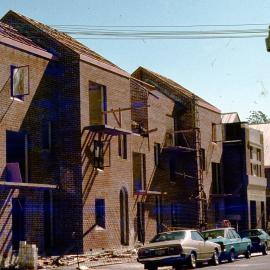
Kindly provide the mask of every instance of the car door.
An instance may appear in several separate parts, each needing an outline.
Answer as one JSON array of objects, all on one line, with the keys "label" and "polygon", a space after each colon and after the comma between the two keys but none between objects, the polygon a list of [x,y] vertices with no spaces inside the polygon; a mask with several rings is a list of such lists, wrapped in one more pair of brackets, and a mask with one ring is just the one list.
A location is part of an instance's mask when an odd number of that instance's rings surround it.
[{"label": "car door", "polygon": [[229,228],[228,233],[230,237],[231,242],[232,242],[235,249],[235,252],[238,254],[244,253],[242,251],[243,247],[242,242],[240,236],[233,230],[235,229],[230,229]]},{"label": "car door", "polygon": [[213,251],[210,251],[210,247],[207,244],[203,237],[199,232],[195,231],[193,231],[192,234],[194,238],[197,242],[199,247],[200,257],[203,260],[209,260],[207,259],[211,258]]},{"label": "car door", "polygon": [[194,246],[197,251],[197,259],[199,260],[203,260],[205,259],[204,248],[204,239],[201,237],[200,236],[197,231],[191,231],[192,246]]},{"label": "car door", "polygon": [[239,241],[240,243],[240,249],[239,253],[243,253],[241,254],[245,253],[249,244],[249,240],[246,238],[241,238],[239,234],[234,230],[232,230],[233,235],[234,234],[236,241]]},{"label": "car door", "polygon": [[237,241],[234,236],[231,229],[229,229],[227,230],[226,239],[227,237],[229,244],[230,242],[230,249],[234,248],[235,251],[238,255],[240,246],[239,240]]}]

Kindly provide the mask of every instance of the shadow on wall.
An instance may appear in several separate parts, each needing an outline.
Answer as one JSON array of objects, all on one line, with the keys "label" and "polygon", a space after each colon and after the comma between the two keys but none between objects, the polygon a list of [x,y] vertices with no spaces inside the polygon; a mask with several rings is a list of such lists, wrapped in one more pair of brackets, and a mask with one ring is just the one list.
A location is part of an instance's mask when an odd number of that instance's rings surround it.
[{"label": "shadow on wall", "polygon": [[[44,72],[39,80],[38,76],[33,76],[34,67],[30,67],[30,80],[34,80],[30,85],[37,85],[35,89],[30,89],[30,96],[26,96],[21,103],[22,113],[14,110],[14,106],[18,103],[14,99],[10,99],[10,78],[8,78],[4,85],[0,90],[0,98],[3,102],[3,106],[0,111],[0,124],[7,126],[16,131],[17,126],[21,127],[17,131],[27,134],[28,141],[26,151],[27,167],[24,168],[29,172],[28,182],[47,184],[59,184],[63,191],[56,191],[53,196],[53,201],[55,201],[53,212],[57,213],[54,217],[54,248],[59,251],[64,250],[72,238],[72,233],[75,231],[78,235],[82,235],[82,225],[77,222],[81,219],[81,190],[79,178],[81,179],[80,141],[79,108],[80,104],[78,92],[79,86],[79,82],[77,89],[74,85],[74,92],[67,91],[62,83],[64,74],[63,67],[56,63],[51,61],[45,68]],[[1,253],[11,251],[12,245],[12,216],[9,209],[6,205],[11,204],[13,198],[20,196],[25,198],[26,203],[30,195],[25,193],[22,189],[8,190],[5,188],[1,188],[0,204],[1,206],[0,227],[1,225],[0,248]],[[42,224],[39,232],[26,228],[26,236],[32,239],[36,237],[39,241],[38,246],[40,254],[44,252],[44,223],[43,219],[44,213],[39,213],[37,216],[34,211],[28,213],[26,218]],[[60,203],[58,201],[63,199],[67,189],[65,179],[60,179],[60,168],[61,164],[72,165],[63,167],[75,168],[73,172],[74,173],[73,182],[69,182],[69,188],[73,189],[74,195],[71,200]],[[51,122],[51,128],[50,133],[44,133],[43,126],[44,123]],[[9,120],[11,112],[16,114],[16,126],[12,126],[12,124]],[[50,136],[50,148],[44,149],[44,140],[45,136]],[[6,175],[5,168],[2,168],[0,179],[6,181]],[[69,79],[76,85],[75,75],[71,75]],[[64,225],[68,219],[70,225],[66,232]],[[73,204],[76,209],[74,215],[70,215],[70,209],[73,209]],[[81,250],[82,242],[78,240],[78,245]],[[66,153],[75,152],[72,157]],[[44,211],[42,206],[38,211]],[[70,143],[71,141],[79,143]],[[29,103],[32,94],[33,96]]]},{"label": "shadow on wall", "polygon": [[11,233],[12,229],[12,199],[14,192],[14,190],[1,189],[0,212],[0,236],[2,240],[1,243],[0,249],[0,253],[3,257],[7,257],[8,253],[11,251],[12,243]]}]

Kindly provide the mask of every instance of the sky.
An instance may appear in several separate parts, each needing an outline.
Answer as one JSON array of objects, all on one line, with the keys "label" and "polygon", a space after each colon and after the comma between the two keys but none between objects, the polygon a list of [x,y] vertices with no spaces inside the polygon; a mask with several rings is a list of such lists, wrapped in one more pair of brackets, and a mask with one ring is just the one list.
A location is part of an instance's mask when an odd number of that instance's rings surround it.
[{"label": "sky", "polygon": [[[237,39],[175,40],[95,40],[89,39],[80,41],[123,69],[131,73],[139,66],[143,66],[172,79],[214,105],[224,112],[238,112],[242,121],[246,120],[251,111],[261,110],[270,117],[270,53],[266,52],[265,37],[259,38]],[[270,23],[270,0],[223,0],[219,1],[213,0],[108,0],[79,0],[75,1],[67,0],[0,0],[0,18],[10,9],[49,25],[63,25],[134,26],[162,26],[205,25],[264,24],[266,26],[248,26],[252,28],[267,28]],[[196,28],[196,30],[213,30],[214,26],[209,28]],[[229,25],[226,29],[233,29]]]}]

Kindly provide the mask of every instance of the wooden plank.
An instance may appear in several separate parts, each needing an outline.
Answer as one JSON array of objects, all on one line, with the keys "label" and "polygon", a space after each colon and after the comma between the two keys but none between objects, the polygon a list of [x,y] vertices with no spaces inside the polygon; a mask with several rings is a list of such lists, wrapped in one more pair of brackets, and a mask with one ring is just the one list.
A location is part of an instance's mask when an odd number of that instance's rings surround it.
[{"label": "wooden plank", "polygon": [[33,183],[26,183],[20,182],[22,183],[17,182],[14,182],[0,181],[0,186],[4,186],[12,188],[32,188],[49,189],[56,189],[59,187],[56,185],[47,184]]}]

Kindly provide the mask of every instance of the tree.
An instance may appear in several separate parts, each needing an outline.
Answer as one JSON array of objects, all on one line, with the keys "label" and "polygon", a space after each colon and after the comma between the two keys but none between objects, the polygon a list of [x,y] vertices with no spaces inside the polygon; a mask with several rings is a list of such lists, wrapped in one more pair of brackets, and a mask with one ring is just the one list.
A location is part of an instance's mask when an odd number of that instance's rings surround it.
[{"label": "tree", "polygon": [[261,111],[250,111],[250,115],[247,119],[248,123],[251,124],[257,124],[268,123],[270,122],[270,118],[268,118],[268,116]]}]

